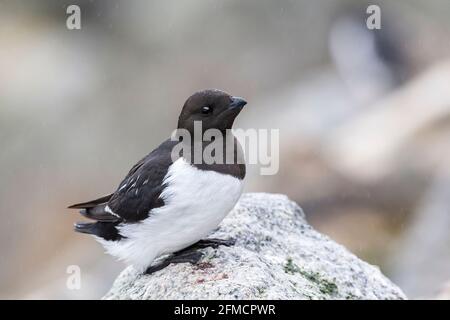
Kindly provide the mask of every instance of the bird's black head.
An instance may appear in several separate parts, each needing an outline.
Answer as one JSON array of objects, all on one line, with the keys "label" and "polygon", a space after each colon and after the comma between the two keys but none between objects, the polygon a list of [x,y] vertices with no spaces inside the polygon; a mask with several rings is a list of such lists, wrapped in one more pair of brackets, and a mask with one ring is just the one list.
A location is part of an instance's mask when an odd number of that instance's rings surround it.
[{"label": "bird's black head", "polygon": [[181,113],[179,117],[178,126],[179,129],[185,129],[190,132],[194,132],[194,121],[201,121],[203,131],[210,129],[217,129],[221,131],[224,131],[231,128],[236,117],[247,102],[241,98],[231,96],[223,91],[212,89],[200,91],[195,93],[186,100]]}]

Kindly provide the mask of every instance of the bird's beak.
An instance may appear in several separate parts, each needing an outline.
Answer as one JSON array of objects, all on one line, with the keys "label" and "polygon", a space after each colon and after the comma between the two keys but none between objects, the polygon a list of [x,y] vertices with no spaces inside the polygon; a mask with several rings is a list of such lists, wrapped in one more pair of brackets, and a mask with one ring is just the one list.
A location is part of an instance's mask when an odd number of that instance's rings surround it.
[{"label": "bird's beak", "polygon": [[230,109],[237,109],[235,108],[241,109],[248,103],[243,99],[239,97],[232,97],[231,100],[231,102],[229,106]]}]

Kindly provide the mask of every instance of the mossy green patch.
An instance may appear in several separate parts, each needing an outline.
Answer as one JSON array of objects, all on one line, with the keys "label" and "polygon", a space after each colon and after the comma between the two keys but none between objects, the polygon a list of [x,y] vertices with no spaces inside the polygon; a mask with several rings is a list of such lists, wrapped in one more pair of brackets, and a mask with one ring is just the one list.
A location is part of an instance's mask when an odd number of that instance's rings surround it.
[{"label": "mossy green patch", "polygon": [[324,294],[331,295],[337,294],[338,290],[337,285],[333,282],[329,280],[324,278],[320,273],[311,271],[305,270],[299,267],[293,262],[292,258],[288,257],[285,266],[284,264],[284,269],[285,273],[292,274],[297,273],[301,275],[307,280],[311,282],[317,286],[320,292]]},{"label": "mossy green patch", "polygon": [[284,269],[285,273],[292,274],[296,273],[300,271],[299,267],[293,262],[292,258],[288,257],[290,258],[287,258],[287,261],[284,267]]},{"label": "mossy green patch", "polygon": [[351,293],[348,293],[345,297],[346,300],[354,300],[359,298],[355,295]]},{"label": "mossy green patch", "polygon": [[262,287],[258,287],[255,289],[257,289],[259,297],[261,297],[265,294],[266,290],[266,288]]}]

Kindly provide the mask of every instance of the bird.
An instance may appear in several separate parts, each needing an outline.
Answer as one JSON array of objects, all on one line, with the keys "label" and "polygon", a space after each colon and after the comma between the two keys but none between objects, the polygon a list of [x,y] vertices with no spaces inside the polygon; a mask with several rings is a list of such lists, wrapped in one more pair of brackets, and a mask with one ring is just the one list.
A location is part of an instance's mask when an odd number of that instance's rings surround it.
[{"label": "bird", "polygon": [[[187,99],[182,108],[175,131],[190,134],[191,139],[170,137],[133,166],[114,192],[97,199],[69,206],[68,209],[80,209],[80,214],[94,222],[79,222],[74,225],[75,231],[91,235],[102,245],[107,253],[133,267],[141,273],[151,274],[175,263],[198,263],[203,255],[200,249],[208,247],[229,246],[235,244],[235,239],[204,239],[208,234],[214,230],[234,207],[242,194],[244,180],[246,173],[245,159],[241,145],[231,131],[235,119],[247,103],[243,98],[234,96],[217,89],[207,89],[196,92]],[[225,134],[230,134],[231,144],[224,143],[215,151],[222,151],[224,156],[232,154],[232,161],[207,161],[201,157],[200,161],[194,161],[187,151],[199,145],[202,152],[216,139],[204,139],[203,135],[210,129]],[[174,157],[174,150],[181,145],[182,149],[178,157]],[[196,123],[201,125],[201,135],[195,133]]]}]

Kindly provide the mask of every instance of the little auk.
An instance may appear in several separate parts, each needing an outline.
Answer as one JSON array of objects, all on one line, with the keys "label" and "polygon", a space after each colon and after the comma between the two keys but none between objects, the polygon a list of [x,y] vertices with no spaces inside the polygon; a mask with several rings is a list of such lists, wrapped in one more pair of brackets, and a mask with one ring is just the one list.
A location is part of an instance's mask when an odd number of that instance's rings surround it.
[{"label": "little auk", "polygon": [[[210,129],[229,134],[235,119],[247,102],[241,98],[232,96],[222,91],[213,89],[196,92],[186,100],[179,117],[177,130],[184,130],[194,137],[190,140],[169,138],[132,167],[115,192],[94,200],[69,206],[72,209],[81,209],[80,212],[84,217],[96,221],[91,223],[75,223],[75,231],[92,235],[101,243],[109,254],[131,265],[140,272],[149,274],[162,269],[172,263],[196,263],[202,258],[201,248],[234,245],[234,239],[203,239],[214,230],[233,208],[241,196],[246,169],[243,152],[237,139],[231,134],[232,144],[223,143],[223,157],[232,152],[232,161],[219,161],[213,162],[202,159],[195,162],[191,156],[187,157],[183,151],[177,159],[173,159],[173,149],[181,142],[190,148],[200,141],[201,152],[215,139],[203,142],[203,133]],[[201,124],[201,137],[195,136],[195,128],[197,123]],[[163,260],[158,263],[152,263],[156,260]]]}]

